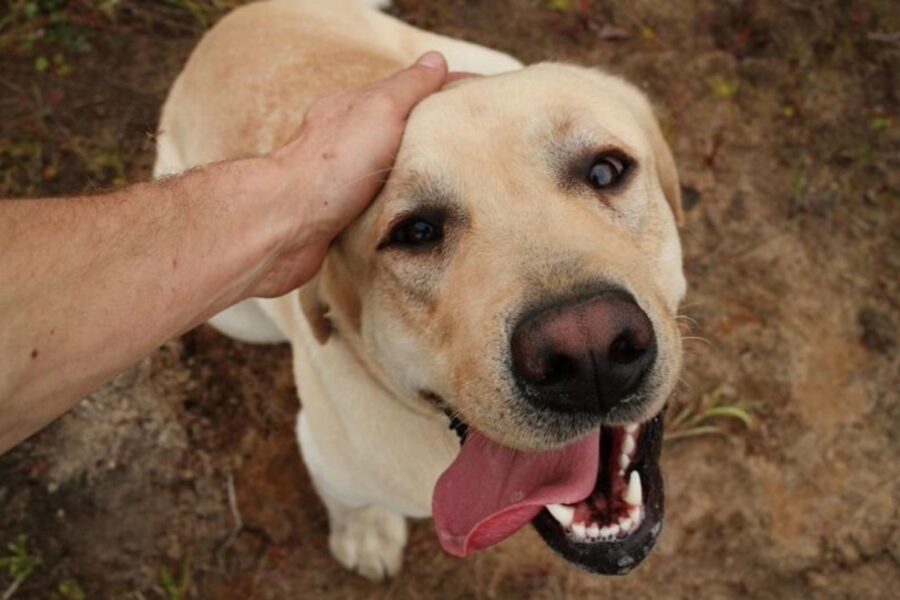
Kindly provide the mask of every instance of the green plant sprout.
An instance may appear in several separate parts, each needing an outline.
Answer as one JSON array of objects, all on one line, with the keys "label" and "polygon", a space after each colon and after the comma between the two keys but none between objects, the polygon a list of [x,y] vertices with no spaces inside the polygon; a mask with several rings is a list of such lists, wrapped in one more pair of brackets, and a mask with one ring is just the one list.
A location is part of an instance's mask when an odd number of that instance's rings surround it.
[{"label": "green plant sprout", "polygon": [[190,562],[187,558],[181,565],[181,572],[177,583],[173,574],[167,567],[163,566],[160,572],[160,582],[168,600],[185,600],[188,596],[192,581],[192,575],[190,566]]},{"label": "green plant sprout", "polygon": [[704,394],[695,402],[679,406],[667,420],[665,440],[670,442],[675,440],[706,435],[723,435],[728,432],[722,425],[729,421],[736,421],[748,428],[753,426],[752,407],[749,403],[736,402],[731,403],[727,400],[730,396],[728,385],[722,383],[709,393]]},{"label": "green plant sprout", "polygon": [[8,555],[0,558],[0,572],[4,572],[13,580],[0,596],[0,600],[10,600],[19,588],[35,571],[42,562],[40,553],[30,551],[28,547],[28,535],[20,534],[15,540],[7,545]]}]

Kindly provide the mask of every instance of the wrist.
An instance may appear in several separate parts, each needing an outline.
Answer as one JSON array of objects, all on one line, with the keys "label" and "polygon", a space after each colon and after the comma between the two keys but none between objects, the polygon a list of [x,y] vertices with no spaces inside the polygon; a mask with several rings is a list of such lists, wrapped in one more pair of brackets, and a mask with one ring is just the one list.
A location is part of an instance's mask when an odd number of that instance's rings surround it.
[{"label": "wrist", "polygon": [[239,229],[237,249],[242,255],[236,263],[242,264],[241,271],[236,273],[238,297],[232,298],[233,302],[256,296],[270,297],[280,295],[298,287],[315,275],[336,232],[335,227],[326,219],[327,214],[316,203],[329,201],[317,196],[314,191],[324,187],[314,179],[323,173],[309,161],[299,160],[296,153],[288,158],[275,153],[269,156],[226,163],[225,167],[232,170],[234,178],[225,178],[233,182],[235,197],[239,206],[235,212],[235,223]]},{"label": "wrist", "polygon": [[327,247],[340,230],[328,219],[328,200],[321,191],[333,186],[334,182],[322,181],[325,170],[311,157],[302,156],[298,148],[285,148],[260,159],[259,178],[267,180],[271,215],[273,219],[273,231],[279,248],[295,250],[302,246],[316,246]]},{"label": "wrist", "polygon": [[215,262],[203,261],[198,265],[201,271],[193,274],[194,282],[208,278],[213,291],[212,304],[216,312],[249,297],[258,295],[259,281],[282,252],[291,234],[290,221],[286,216],[280,198],[283,194],[282,173],[267,158],[249,158],[211,165],[188,177],[199,177],[208,191],[202,195],[210,201],[205,203],[205,220],[212,235],[204,251],[216,254]]}]

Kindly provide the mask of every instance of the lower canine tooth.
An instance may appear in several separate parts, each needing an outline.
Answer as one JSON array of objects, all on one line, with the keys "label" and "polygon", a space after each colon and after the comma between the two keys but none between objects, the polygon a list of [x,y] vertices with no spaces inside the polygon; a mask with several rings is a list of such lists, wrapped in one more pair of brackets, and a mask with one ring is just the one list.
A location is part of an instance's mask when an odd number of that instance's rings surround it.
[{"label": "lower canine tooth", "polygon": [[638,506],[642,505],[643,501],[642,486],[640,476],[636,470],[631,472],[627,489],[623,499],[627,503],[633,506]]},{"label": "lower canine tooth", "polygon": [[623,532],[629,532],[631,529],[633,524],[631,518],[627,518],[619,522],[620,527]]},{"label": "lower canine tooth", "polygon": [[560,504],[551,504],[546,506],[547,509],[559,523],[565,527],[572,525],[575,510],[574,507],[567,506]]}]

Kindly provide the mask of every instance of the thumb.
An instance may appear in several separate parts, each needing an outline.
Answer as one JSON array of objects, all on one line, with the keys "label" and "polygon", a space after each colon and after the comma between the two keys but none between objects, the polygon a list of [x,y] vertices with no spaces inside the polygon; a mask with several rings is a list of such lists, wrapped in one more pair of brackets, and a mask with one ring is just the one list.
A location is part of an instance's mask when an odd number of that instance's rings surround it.
[{"label": "thumb", "polygon": [[412,66],[398,72],[377,84],[375,90],[381,91],[390,97],[399,118],[405,119],[416,105],[427,96],[441,89],[445,83],[448,71],[447,63],[442,54],[434,51],[430,51],[421,56]]}]

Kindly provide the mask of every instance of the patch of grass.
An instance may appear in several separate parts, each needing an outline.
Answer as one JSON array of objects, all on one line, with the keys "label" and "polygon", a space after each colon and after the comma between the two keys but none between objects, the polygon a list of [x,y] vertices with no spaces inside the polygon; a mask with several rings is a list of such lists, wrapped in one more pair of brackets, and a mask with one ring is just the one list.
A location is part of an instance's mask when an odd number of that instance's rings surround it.
[{"label": "patch of grass", "polygon": [[792,192],[794,200],[797,201],[802,200],[806,193],[809,187],[809,179],[808,172],[805,166],[800,166],[795,172],[792,181]]},{"label": "patch of grass", "polygon": [[92,30],[85,22],[85,15],[97,10],[84,3],[73,3],[66,0],[12,0],[5,14],[0,20],[0,50],[11,55],[19,54],[31,57],[36,71],[42,73],[52,72],[61,75],[68,75],[72,69],[64,54],[85,54],[92,50],[91,38]]},{"label": "patch of grass", "polygon": [[729,100],[735,97],[739,90],[739,82],[734,80],[730,80],[718,75],[711,78],[707,82],[714,96],[722,100]]},{"label": "patch of grass", "polygon": [[182,563],[180,572],[177,582],[174,575],[167,567],[163,566],[160,572],[160,583],[168,600],[185,600],[188,596],[192,581],[192,573],[189,559],[185,559]]},{"label": "patch of grass", "polygon": [[65,600],[86,600],[87,596],[80,584],[75,579],[67,579],[59,584],[58,591]]},{"label": "patch of grass", "polygon": [[[108,29],[115,28],[123,35],[131,27],[153,23],[162,30],[176,30],[180,32],[203,31],[229,9],[247,0],[158,0],[151,2],[144,0],[3,0],[7,3],[0,11],[0,50],[11,55],[24,55],[35,61],[36,70],[43,73],[59,73],[52,60],[57,53],[81,55],[92,52],[96,41],[108,34]],[[73,58],[68,64],[78,63]]]},{"label": "patch of grass", "polygon": [[39,140],[9,139],[0,139],[0,197],[13,197],[17,195],[30,195],[38,193],[43,182],[36,174],[40,174],[44,166],[45,157],[44,146]]},{"label": "patch of grass", "polygon": [[890,128],[891,122],[891,118],[887,116],[874,116],[870,121],[870,128],[874,131],[884,131]]},{"label": "patch of grass", "polygon": [[29,1],[18,5],[26,23],[32,23],[37,26],[27,34],[25,38],[26,47],[30,48],[39,42],[52,46],[81,53],[89,52],[92,48],[88,38],[88,31],[72,18],[73,11],[64,0],[42,0],[38,1]]},{"label": "patch of grass", "polygon": [[42,563],[42,558],[39,552],[30,550],[28,546],[28,535],[20,534],[15,540],[7,545],[8,554],[0,558],[0,571],[6,574],[12,581],[0,596],[0,600],[10,600],[19,588],[36,570]]},{"label": "patch of grass", "polygon": [[122,0],[93,0],[93,4],[96,9],[110,17],[114,17],[122,5]]},{"label": "patch of grass", "polygon": [[547,0],[547,5],[550,9],[560,11],[566,11],[573,7],[574,2],[573,0]]},{"label": "patch of grass", "polygon": [[173,6],[191,14],[194,18],[199,26],[204,29],[208,27],[210,23],[210,16],[202,4],[202,3],[195,0],[166,0],[167,3]]},{"label": "patch of grass", "polygon": [[678,406],[667,419],[665,438],[666,442],[707,435],[726,435],[728,431],[725,426],[729,423],[738,423],[747,428],[753,425],[753,406],[749,403],[736,401],[733,389],[726,384],[722,383],[710,392],[702,395],[695,401]]},{"label": "patch of grass", "polygon": [[859,144],[855,151],[858,160],[863,166],[868,167],[872,166],[875,161],[875,151],[871,143],[868,142],[864,142]]}]

